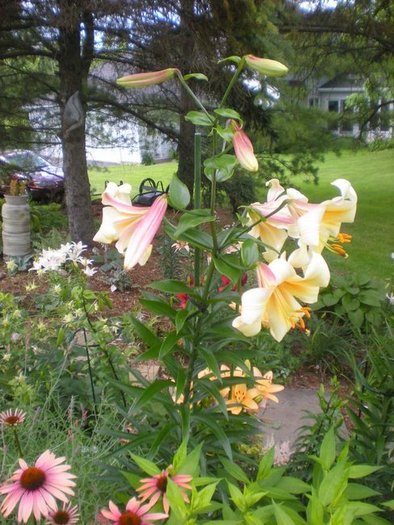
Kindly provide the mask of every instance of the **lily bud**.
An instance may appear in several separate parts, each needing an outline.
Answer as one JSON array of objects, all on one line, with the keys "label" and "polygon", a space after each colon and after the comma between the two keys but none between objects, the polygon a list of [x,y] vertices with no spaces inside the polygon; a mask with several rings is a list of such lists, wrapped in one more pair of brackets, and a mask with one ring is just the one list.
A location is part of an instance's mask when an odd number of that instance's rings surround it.
[{"label": "lily bud", "polygon": [[234,121],[232,121],[232,125],[235,130],[233,137],[233,145],[236,157],[243,168],[249,171],[254,172],[258,170],[258,163],[257,159],[254,154],[253,146],[250,140],[246,134],[240,126]]},{"label": "lily bud", "polygon": [[288,74],[288,68],[280,62],[274,60],[256,57],[256,56],[250,54],[244,56],[246,64],[252,69],[253,69],[264,75],[273,77],[276,76],[282,76]]},{"label": "lily bud", "polygon": [[148,86],[160,84],[173,77],[177,70],[176,68],[168,68],[168,69],[152,72],[139,73],[126,76],[117,79],[117,84],[127,88],[143,88]]}]

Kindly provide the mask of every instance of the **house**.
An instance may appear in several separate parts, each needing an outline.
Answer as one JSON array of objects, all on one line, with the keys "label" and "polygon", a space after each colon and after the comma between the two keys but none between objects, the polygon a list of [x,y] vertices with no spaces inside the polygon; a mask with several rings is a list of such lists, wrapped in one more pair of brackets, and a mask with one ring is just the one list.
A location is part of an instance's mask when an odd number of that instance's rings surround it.
[{"label": "house", "polygon": [[[86,156],[88,165],[104,166],[118,164],[156,163],[172,160],[177,148],[177,144],[158,131],[148,128],[148,126],[131,115],[126,114],[122,117],[112,112],[103,104],[102,108],[97,102],[93,112],[90,107],[86,119]],[[52,145],[41,148],[40,153],[57,165],[62,165],[62,148],[58,134],[60,127],[60,118],[58,106],[53,96],[49,95],[28,109],[30,123],[35,128],[48,130],[47,143]],[[115,94],[121,104],[127,101],[126,93],[114,91],[113,86],[115,79],[126,73],[123,69],[118,70],[118,65],[110,62],[104,62],[95,66],[90,74],[89,85],[99,96],[101,92]],[[141,91],[137,97],[142,95]]]},{"label": "house", "polygon": [[[358,94],[363,95],[366,93],[365,84],[365,80],[354,74],[340,74],[331,79],[324,78],[315,80],[308,82],[307,89],[307,95],[304,102],[305,106],[317,108],[336,114],[341,118],[333,120],[332,130],[336,135],[355,137],[359,137],[361,129],[361,119],[358,120],[352,108],[347,107],[346,101],[349,96]],[[379,138],[387,139],[393,136],[393,122],[389,117],[389,112],[394,111],[394,102],[381,107],[370,121],[366,130],[367,131],[366,140],[369,142]]]}]

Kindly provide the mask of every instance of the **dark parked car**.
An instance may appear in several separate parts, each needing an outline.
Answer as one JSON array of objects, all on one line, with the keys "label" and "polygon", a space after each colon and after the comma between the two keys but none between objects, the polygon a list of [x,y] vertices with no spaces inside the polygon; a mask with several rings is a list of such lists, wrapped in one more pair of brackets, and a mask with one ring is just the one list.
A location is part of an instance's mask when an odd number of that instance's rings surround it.
[{"label": "dark parked car", "polygon": [[64,178],[62,169],[50,164],[40,156],[31,151],[25,150],[21,151],[11,151],[0,154],[0,194],[6,193],[7,180],[11,179],[15,179],[26,182],[26,187],[27,191],[33,200],[44,202],[61,202],[64,195]]}]

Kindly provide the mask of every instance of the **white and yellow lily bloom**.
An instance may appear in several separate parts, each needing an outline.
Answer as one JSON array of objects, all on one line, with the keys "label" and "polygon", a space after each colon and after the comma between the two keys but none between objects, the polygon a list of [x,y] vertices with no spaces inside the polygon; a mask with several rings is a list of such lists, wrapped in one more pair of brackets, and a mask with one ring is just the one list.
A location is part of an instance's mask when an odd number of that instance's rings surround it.
[{"label": "white and yellow lily bloom", "polygon": [[305,269],[304,276],[298,275],[292,265],[285,258],[285,254],[280,258],[273,260],[269,265],[262,263],[258,266],[257,271],[258,288],[250,289],[243,294],[241,300],[241,315],[233,320],[233,326],[247,336],[253,336],[258,334],[263,326],[269,328],[271,334],[275,340],[281,341],[290,329],[303,324],[302,319],[307,312],[302,303],[307,304],[312,304],[317,301],[320,287],[328,286],[330,274],[327,264],[320,254],[312,253],[309,264]]},{"label": "white and yellow lily bloom", "polygon": [[115,241],[117,250],[125,256],[124,265],[125,269],[132,269],[136,264],[145,265],[152,251],[152,241],[161,223],[167,208],[167,196],[164,194],[157,198],[151,207],[132,205],[130,198],[131,187],[128,183],[118,187],[115,183],[109,183],[102,196],[103,210],[103,220],[100,228],[94,237],[93,241],[109,244]]},{"label": "white and yellow lily bloom", "polygon": [[335,238],[339,235],[342,223],[353,223],[355,218],[357,206],[357,195],[350,182],[345,179],[338,179],[330,183],[340,190],[341,195],[325,201],[319,204],[308,204],[305,208],[305,213],[298,219],[297,223],[299,230],[299,238],[302,243],[312,247],[312,248],[320,253],[330,238]]}]

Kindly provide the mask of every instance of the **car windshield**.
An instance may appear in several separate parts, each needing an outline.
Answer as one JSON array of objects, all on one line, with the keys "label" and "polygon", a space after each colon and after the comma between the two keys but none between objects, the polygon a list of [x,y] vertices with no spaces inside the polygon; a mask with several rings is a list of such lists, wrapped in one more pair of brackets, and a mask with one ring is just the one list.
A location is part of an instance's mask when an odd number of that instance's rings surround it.
[{"label": "car windshield", "polygon": [[32,152],[17,152],[13,153],[6,154],[6,158],[9,163],[23,169],[28,171],[40,169],[44,167],[48,166],[48,164],[43,158],[36,154]]}]

